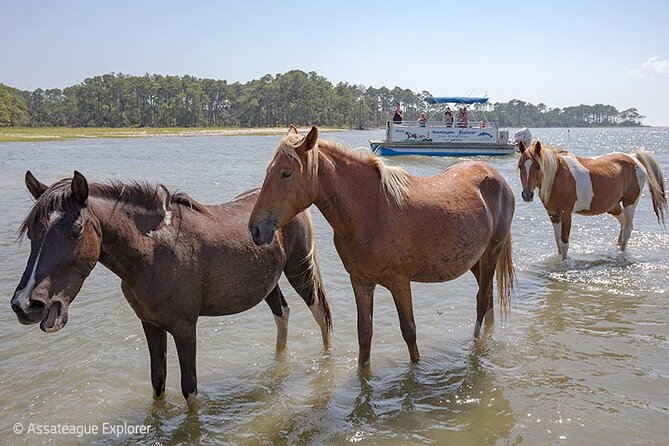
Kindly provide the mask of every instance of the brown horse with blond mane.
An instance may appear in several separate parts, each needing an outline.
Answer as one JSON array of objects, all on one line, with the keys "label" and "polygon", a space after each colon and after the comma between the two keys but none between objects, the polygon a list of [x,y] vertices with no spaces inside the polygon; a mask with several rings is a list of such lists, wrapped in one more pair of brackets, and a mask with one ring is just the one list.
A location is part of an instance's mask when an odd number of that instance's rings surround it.
[{"label": "brown horse with blond mane", "polygon": [[316,261],[314,239],[310,215],[306,213],[297,214],[271,245],[259,247],[253,243],[247,229],[247,222],[258,195],[257,190],[246,192],[230,202],[206,207],[182,193],[172,194],[163,186],[156,187],[138,183],[91,184],[76,170],[73,178],[59,181],[49,187],[38,181],[29,171],[26,175],[26,185],[36,201],[20,230],[30,238],[31,252],[23,275],[11,300],[11,306],[21,324],[39,324],[44,332],[56,332],[64,327],[68,319],[68,309],[93,267],[99,262],[120,277],[122,292],[142,323],[149,349],[152,385],[156,399],[164,394],[167,369],[166,358],[167,332],[174,338],[180,366],[182,394],[191,406],[197,393],[196,358],[196,324],[200,316],[232,315],[252,308],[264,299],[274,314],[277,330],[277,350],[283,350],[286,344],[289,309],[278,284],[282,272],[308,305],[321,329],[324,346],[330,345],[331,321],[329,307]]},{"label": "brown horse with blond mane", "polygon": [[397,167],[386,166],[378,156],[357,153],[335,143],[319,140],[316,126],[303,138],[292,125],[288,133],[281,141],[267,170],[265,180],[249,221],[249,228],[256,243],[262,245],[272,242],[276,230],[286,224],[297,213],[315,204],[334,230],[335,246],[350,277],[356,300],[360,366],[368,365],[372,335],[373,297],[377,283],[391,291],[398,313],[401,330],[412,361],[419,360],[410,282],[446,282],[471,271],[478,282],[477,311],[474,335],[478,337],[484,317],[492,319],[493,298],[492,281],[496,273],[501,311],[504,317],[509,309],[510,292],[514,279],[510,230],[515,204],[513,193],[499,173],[483,162],[462,162],[433,177],[417,178]]},{"label": "brown horse with blond mane", "polygon": [[558,252],[564,260],[567,256],[572,214],[593,215],[608,213],[617,219],[620,224],[620,230],[617,242],[621,250],[625,250],[633,228],[633,220],[638,199],[647,181],[650,189],[653,208],[659,223],[664,224],[664,216],[667,209],[667,199],[662,171],[654,157],[642,149],[637,149],[631,154],[613,153],[592,158],[578,157],[566,150],[549,147],[536,140],[528,149],[521,141],[519,147],[521,154],[518,165],[519,173],[523,189],[522,197],[525,202],[532,202],[536,188],[553,225]]}]

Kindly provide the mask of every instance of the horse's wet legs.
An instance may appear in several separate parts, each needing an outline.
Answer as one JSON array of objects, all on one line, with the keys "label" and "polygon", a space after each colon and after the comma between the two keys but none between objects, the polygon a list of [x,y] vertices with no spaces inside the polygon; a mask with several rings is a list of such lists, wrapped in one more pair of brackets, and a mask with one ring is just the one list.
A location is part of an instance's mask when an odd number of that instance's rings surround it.
[{"label": "horse's wet legs", "polygon": [[195,323],[188,323],[184,322],[184,326],[172,332],[175,342],[180,365],[182,394],[186,400],[189,408],[196,402],[197,388],[196,361],[196,342]]},{"label": "horse's wet legs", "polygon": [[559,215],[557,214],[549,214],[550,219],[553,227],[555,240],[559,255],[562,255],[561,238],[562,227]]},{"label": "horse's wet legs", "polygon": [[407,345],[411,361],[416,363],[419,359],[419,353],[416,341],[416,329],[414,319],[412,304],[412,299],[410,283],[407,283],[406,285],[391,289],[392,296],[398,313],[402,335]]},{"label": "horse's wet legs", "polygon": [[619,237],[618,235],[617,243],[619,247],[622,246],[623,237],[623,233],[625,225],[625,215],[619,202],[614,208],[607,212],[612,215],[619,222],[620,226]]},{"label": "horse's wet legs", "polygon": [[563,211],[560,216],[561,224],[561,231],[560,248],[562,257],[562,261],[566,259],[569,245],[569,238],[570,234],[571,226],[572,215],[570,211]]},{"label": "horse's wet legs", "polygon": [[145,333],[150,354],[151,374],[152,385],[154,392],[154,398],[160,398],[163,394],[165,389],[166,371],[166,345],[167,347],[166,331],[155,326],[147,322],[142,321],[143,328]]},{"label": "horse's wet legs", "polygon": [[355,296],[357,311],[357,325],[359,348],[359,352],[358,367],[365,367],[369,365],[371,347],[371,343],[373,332],[373,301],[375,285],[362,282],[351,276],[351,281]]},{"label": "horse's wet legs", "polygon": [[633,220],[635,213],[635,209],[638,201],[623,208],[624,222],[625,223],[622,230],[622,238],[620,248],[623,252],[626,249],[627,243],[631,235],[633,228]]},{"label": "horse's wet legs", "polygon": [[487,249],[477,264],[478,266],[478,272],[474,272],[474,268],[471,269],[477,280],[479,287],[476,298],[477,300],[477,317],[475,325],[474,334],[475,339],[479,337],[482,324],[485,317],[490,313],[488,317],[492,317],[493,298],[492,297],[492,284],[495,272],[498,253],[496,257],[493,253],[495,250]]},{"label": "horse's wet legs", "polygon": [[290,309],[277,283],[275,287],[265,299],[273,314],[277,328],[277,332],[276,349],[278,353],[285,350],[287,342],[288,326]]}]

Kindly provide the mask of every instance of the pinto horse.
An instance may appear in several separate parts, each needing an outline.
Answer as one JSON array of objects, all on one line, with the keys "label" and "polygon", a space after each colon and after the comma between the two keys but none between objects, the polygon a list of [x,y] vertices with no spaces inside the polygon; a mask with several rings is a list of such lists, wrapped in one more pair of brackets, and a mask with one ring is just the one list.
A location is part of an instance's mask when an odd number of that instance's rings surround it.
[{"label": "pinto horse", "polygon": [[477,311],[474,336],[478,337],[483,319],[493,319],[493,278],[496,272],[501,312],[505,316],[509,308],[510,292],[514,279],[510,230],[515,204],[513,193],[498,172],[482,162],[462,162],[431,178],[417,178],[396,167],[387,166],[378,156],[357,153],[335,143],[319,140],[316,126],[304,137],[299,136],[295,127],[291,126],[275,151],[249,222],[249,229],[257,245],[272,243],[275,231],[287,224],[293,216],[315,204],[334,230],[334,244],[350,277],[356,299],[359,348],[359,367],[369,363],[372,334],[373,296],[377,283],[390,290],[399,315],[400,327],[412,361],[419,360],[410,282],[446,282],[471,271],[478,282]]},{"label": "pinto horse", "polygon": [[638,199],[647,181],[650,189],[653,208],[659,223],[664,224],[664,216],[667,209],[667,199],[662,171],[656,160],[643,149],[637,149],[632,154],[614,153],[592,158],[577,157],[568,151],[547,146],[536,140],[528,149],[521,141],[519,148],[521,154],[518,165],[522,188],[522,199],[527,202],[532,201],[536,189],[553,225],[558,252],[564,260],[567,256],[571,226],[572,213],[583,215],[598,215],[606,212],[615,217],[621,225],[617,242],[621,250],[625,250],[633,228],[633,220]]},{"label": "pinto horse", "polygon": [[101,263],[121,278],[121,291],[141,321],[147,340],[150,356],[152,385],[156,399],[164,393],[166,374],[166,333],[170,333],[175,341],[181,372],[181,389],[189,406],[194,402],[197,391],[196,364],[196,323],[199,316],[231,315],[250,309],[264,299],[273,313],[277,327],[277,350],[282,351],[286,345],[289,308],[278,285],[281,271],[308,305],[321,329],[324,346],[330,346],[331,316],[315,256],[312,224],[309,213],[300,213],[286,225],[274,244],[257,248],[247,231],[248,218],[258,196],[257,190],[244,193],[231,202],[215,206],[204,206],[182,193],[171,195],[164,186],[155,187],[138,183],[89,184],[76,170],[72,179],[63,179],[48,188],[27,171],[26,184],[36,202],[19,231],[31,240],[31,251],[26,268],[11,301],[11,306],[22,324],[38,323],[44,332],[56,332],[65,326],[68,318],[68,308],[96,263]]}]

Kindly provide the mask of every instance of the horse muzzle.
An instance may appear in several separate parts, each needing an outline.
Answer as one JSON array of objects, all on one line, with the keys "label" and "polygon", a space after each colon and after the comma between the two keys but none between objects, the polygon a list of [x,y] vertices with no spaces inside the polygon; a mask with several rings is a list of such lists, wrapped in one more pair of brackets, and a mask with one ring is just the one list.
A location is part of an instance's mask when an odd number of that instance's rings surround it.
[{"label": "horse muzzle", "polygon": [[534,196],[534,192],[531,190],[523,190],[521,196],[522,194],[522,197],[525,202],[529,202],[533,201]]},{"label": "horse muzzle", "polygon": [[39,300],[28,299],[25,305],[21,305],[21,297],[19,297],[20,291],[16,291],[11,300],[11,307],[16,315],[19,322],[24,325],[31,325],[40,322],[44,316],[46,307],[45,303]]},{"label": "horse muzzle", "polygon": [[273,242],[274,238],[274,234],[276,229],[276,223],[270,220],[266,220],[256,225],[250,225],[249,229],[254,242],[258,246],[267,245]]}]

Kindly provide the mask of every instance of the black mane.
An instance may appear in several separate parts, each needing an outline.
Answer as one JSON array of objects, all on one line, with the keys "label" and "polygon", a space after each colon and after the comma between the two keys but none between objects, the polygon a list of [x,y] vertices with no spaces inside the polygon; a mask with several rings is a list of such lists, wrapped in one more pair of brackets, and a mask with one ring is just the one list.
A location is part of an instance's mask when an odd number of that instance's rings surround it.
[{"label": "black mane", "polygon": [[[119,181],[112,181],[108,184],[96,183],[89,183],[89,195],[93,197],[99,197],[113,200],[117,203],[128,203],[147,208],[154,208],[163,212],[164,206],[168,209],[173,205],[183,206],[195,212],[208,215],[210,214],[206,206],[198,202],[185,193],[181,192],[172,193],[162,184],[152,185],[145,182],[132,181],[127,183]],[[31,225],[37,220],[46,221],[51,213],[57,211],[63,211],[67,213],[75,213],[80,211],[81,207],[72,197],[71,188],[71,178],[58,181],[48,188],[36,202],[19,229],[19,236],[23,236]]]}]

